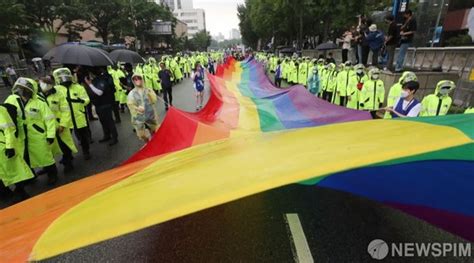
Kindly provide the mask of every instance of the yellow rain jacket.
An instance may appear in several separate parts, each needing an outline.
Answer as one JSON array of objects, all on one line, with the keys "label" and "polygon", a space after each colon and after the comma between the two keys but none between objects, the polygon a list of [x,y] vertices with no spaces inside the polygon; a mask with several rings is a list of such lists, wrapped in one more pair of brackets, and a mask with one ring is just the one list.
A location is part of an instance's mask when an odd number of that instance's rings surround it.
[{"label": "yellow rain jacket", "polygon": [[49,166],[55,163],[55,160],[52,153],[52,145],[48,144],[47,139],[55,139],[56,133],[56,121],[55,116],[45,101],[44,101],[38,97],[38,88],[37,84],[34,80],[26,78],[19,78],[15,84],[12,90],[15,94],[19,88],[29,89],[32,93],[32,97],[25,103],[18,95],[14,94],[10,95],[5,102],[11,104],[17,108],[17,112],[20,113],[23,120],[23,124],[26,128],[26,144],[29,156],[31,168],[37,168]]},{"label": "yellow rain jacket", "polygon": [[[444,81],[439,81],[434,94],[431,94],[424,97],[422,101],[422,109],[419,116],[442,116],[447,114],[451,106],[452,102],[452,98],[447,94],[443,96],[439,92],[441,88]],[[451,80],[446,82],[450,82],[453,87],[449,90],[452,91],[454,88],[454,84]]]},{"label": "yellow rain jacket", "polygon": [[306,85],[307,84],[308,74],[308,64],[306,61],[302,61],[299,66],[298,75],[298,83],[302,85]]},{"label": "yellow rain jacket", "polygon": [[369,78],[365,82],[361,91],[359,103],[359,109],[368,110],[379,110],[380,106],[384,101],[385,97],[385,90],[383,81],[379,79],[375,80],[371,79],[369,73]]},{"label": "yellow rain jacket", "polygon": [[[0,107],[0,179],[5,186],[7,187],[16,183],[30,179],[34,176],[31,170],[23,159],[23,149],[19,147],[18,139],[19,131],[22,127],[18,126],[17,120],[17,114],[16,107],[9,104],[1,104]],[[14,157],[8,158],[5,154],[5,149],[13,149],[15,153]]]},{"label": "yellow rain jacket", "polygon": [[350,76],[349,85],[347,89],[347,97],[348,101],[346,107],[348,108],[355,109],[359,109],[359,103],[361,95],[361,92],[358,87],[361,86],[363,87],[366,81],[367,83],[368,79],[368,76],[364,73],[363,75],[359,75],[355,73]]},{"label": "yellow rain jacket", "polygon": [[[55,116],[57,123],[57,127],[64,127],[63,131],[58,135],[61,139],[73,153],[77,153],[77,149],[72,136],[71,131],[71,127],[73,127],[72,121],[71,114],[66,98],[63,92],[59,92],[56,87],[53,87],[49,94],[44,94],[49,107]],[[52,148],[53,154],[55,156],[61,155],[62,152],[57,141],[55,141]]]},{"label": "yellow rain jacket", "polygon": [[[337,84],[335,90],[333,94],[332,103],[338,105],[342,104],[341,103],[341,98],[343,97],[347,97],[348,89],[351,77],[355,74],[350,68],[344,68],[344,69],[340,71],[337,75],[336,82]],[[340,106],[344,106],[346,105],[342,105]]]},{"label": "yellow rain jacket", "polygon": [[[59,84],[54,87],[57,91],[63,94],[68,104],[70,112],[71,120],[70,124],[67,128],[74,129],[78,129],[83,128],[88,126],[86,114],[86,106],[90,103],[90,99],[84,87],[77,83],[72,83],[69,88]],[[61,68],[54,71],[53,75],[57,83],[59,80],[58,76],[61,74],[61,71],[70,71],[65,68]]]}]

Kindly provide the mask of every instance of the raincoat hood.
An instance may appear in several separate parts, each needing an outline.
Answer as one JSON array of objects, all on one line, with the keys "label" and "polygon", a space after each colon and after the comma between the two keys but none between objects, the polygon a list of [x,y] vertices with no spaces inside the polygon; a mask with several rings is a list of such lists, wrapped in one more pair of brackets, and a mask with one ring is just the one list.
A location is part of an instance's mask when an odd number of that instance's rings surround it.
[{"label": "raincoat hood", "polygon": [[360,70],[364,70],[364,68],[365,68],[363,64],[358,64],[354,66],[354,70],[357,70],[355,71]]},{"label": "raincoat hood", "polygon": [[59,84],[66,81],[73,81],[73,77],[71,71],[67,68],[59,68],[53,71],[53,75],[56,84]]},{"label": "raincoat hood", "polygon": [[456,86],[454,82],[449,80],[442,80],[438,82],[435,91],[435,95],[439,95],[439,91],[440,91],[442,87],[449,87],[449,92],[450,92],[455,89]]},{"label": "raincoat hood", "polygon": [[36,98],[37,97],[38,89],[38,85],[35,80],[29,78],[21,77],[17,79],[17,80],[13,86],[12,91],[13,94],[17,94],[17,91],[20,89],[27,89],[31,91],[32,93],[32,98]]},{"label": "raincoat hood", "polygon": [[156,64],[156,59],[152,57],[151,57],[149,58],[148,59],[148,63],[151,64]]},{"label": "raincoat hood", "polygon": [[402,85],[407,82],[412,81],[417,81],[417,77],[415,73],[410,71],[405,71],[399,79],[398,83]]},{"label": "raincoat hood", "polygon": [[380,70],[377,68],[372,68],[374,69],[369,70],[368,75],[369,79],[372,79],[372,77],[375,73],[376,74],[380,75]]}]

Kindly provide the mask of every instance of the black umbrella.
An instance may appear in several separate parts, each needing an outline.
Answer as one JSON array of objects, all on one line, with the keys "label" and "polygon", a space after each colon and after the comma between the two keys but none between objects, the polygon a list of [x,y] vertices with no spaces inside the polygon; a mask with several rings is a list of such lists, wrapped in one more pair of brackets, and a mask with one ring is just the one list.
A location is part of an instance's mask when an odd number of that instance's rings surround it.
[{"label": "black umbrella", "polygon": [[291,53],[291,54],[296,52],[296,49],[291,47],[286,47],[288,48],[283,48],[278,51],[281,53]]},{"label": "black umbrella", "polygon": [[106,66],[114,64],[113,60],[109,57],[108,53],[104,51],[99,49],[77,44],[63,44],[52,49],[45,54],[42,59],[48,60],[62,64],[67,64],[89,66]]},{"label": "black umbrella", "polygon": [[110,53],[110,58],[116,62],[122,62],[134,64],[140,63],[144,63],[145,61],[138,53],[130,50],[122,49],[118,49],[113,51]]},{"label": "black umbrella", "polygon": [[326,42],[328,43],[323,43],[317,46],[316,49],[319,50],[324,51],[322,50],[327,50],[338,49],[338,46],[335,44],[331,42]]}]

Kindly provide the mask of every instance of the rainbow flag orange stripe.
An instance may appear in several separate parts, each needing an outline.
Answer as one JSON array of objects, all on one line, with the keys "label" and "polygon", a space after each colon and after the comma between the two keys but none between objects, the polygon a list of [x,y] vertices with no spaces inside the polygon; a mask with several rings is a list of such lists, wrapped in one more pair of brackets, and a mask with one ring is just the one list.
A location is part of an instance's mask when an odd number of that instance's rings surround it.
[{"label": "rainbow flag orange stripe", "polygon": [[261,65],[253,61],[239,62],[232,61],[218,69],[218,76],[209,76],[211,95],[209,102],[200,113],[187,113],[171,107],[162,125],[150,143],[119,167],[48,192],[16,205],[0,211],[0,262],[20,262],[28,260],[41,260],[201,210],[260,192],[295,183],[321,186],[346,191],[373,199],[421,218],[439,227],[470,240],[474,240],[474,204],[468,202],[474,177],[470,172],[474,167],[473,145],[474,131],[474,115],[457,115],[434,118],[420,118],[397,120],[370,120],[369,113],[350,110],[329,104],[314,97],[300,86],[282,90],[273,87],[266,76]]}]

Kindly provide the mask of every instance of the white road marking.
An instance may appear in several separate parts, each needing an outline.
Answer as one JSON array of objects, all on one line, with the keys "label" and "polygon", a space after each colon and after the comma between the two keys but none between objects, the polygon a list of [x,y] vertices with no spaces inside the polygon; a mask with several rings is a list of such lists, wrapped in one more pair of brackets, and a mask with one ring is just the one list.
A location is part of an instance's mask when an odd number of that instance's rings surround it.
[{"label": "white road marking", "polygon": [[293,241],[293,245],[296,253],[295,260],[300,263],[313,263],[314,261],[312,256],[305,236],[298,214],[285,214],[288,226],[291,233],[291,240]]}]

